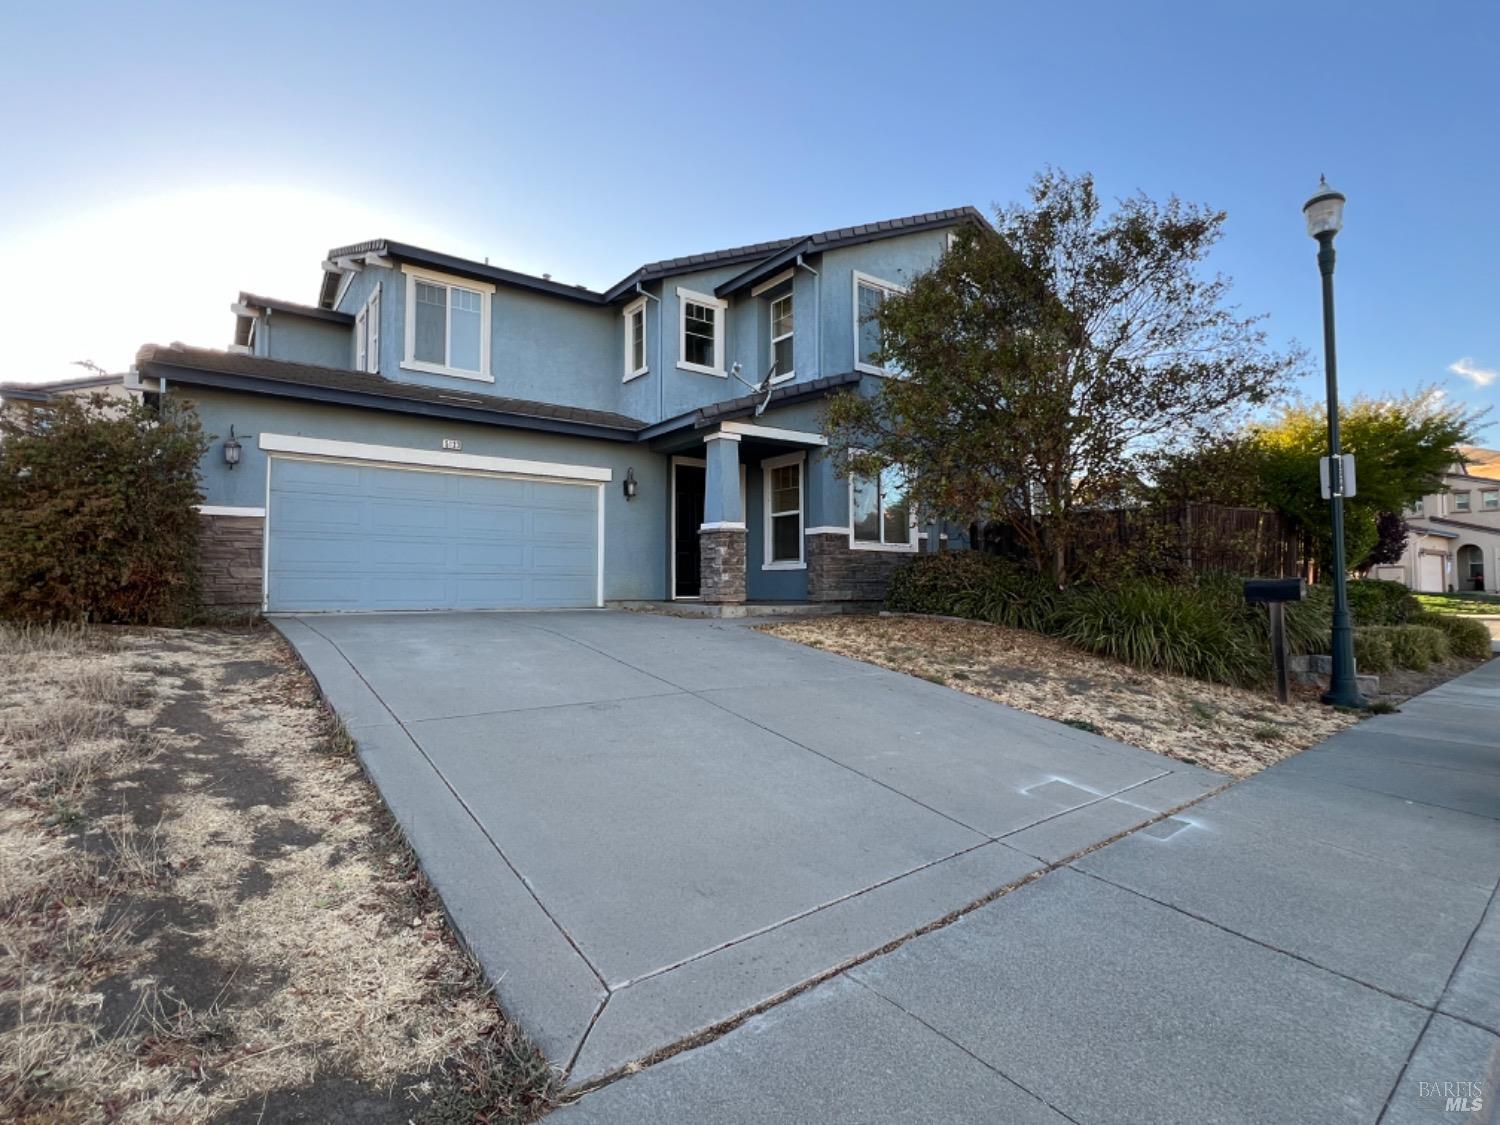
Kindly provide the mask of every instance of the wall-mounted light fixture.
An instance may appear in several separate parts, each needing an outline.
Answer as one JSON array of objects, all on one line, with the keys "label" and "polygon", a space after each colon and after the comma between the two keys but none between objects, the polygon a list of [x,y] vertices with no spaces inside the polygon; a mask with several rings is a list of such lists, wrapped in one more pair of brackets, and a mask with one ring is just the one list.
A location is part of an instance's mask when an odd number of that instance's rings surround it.
[{"label": "wall-mounted light fixture", "polygon": [[241,458],[242,447],[235,435],[234,426],[231,425],[230,437],[224,442],[222,449],[224,460],[231,470],[238,464]]},{"label": "wall-mounted light fixture", "polygon": [[634,475],[633,468],[628,468],[626,475],[623,481],[623,492],[627,501],[633,499],[637,495],[638,489],[638,483]]}]

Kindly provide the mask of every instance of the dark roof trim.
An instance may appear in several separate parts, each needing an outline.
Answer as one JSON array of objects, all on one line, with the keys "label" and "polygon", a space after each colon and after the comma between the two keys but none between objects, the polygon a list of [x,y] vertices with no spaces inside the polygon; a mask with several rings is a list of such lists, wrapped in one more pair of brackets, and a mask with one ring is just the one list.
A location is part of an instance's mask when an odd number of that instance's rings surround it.
[{"label": "dark roof trim", "polygon": [[[643,441],[690,429],[703,429],[729,419],[753,414],[762,397],[758,394],[751,394],[699,408],[643,429],[639,436]],[[795,382],[772,390],[767,408],[773,408],[822,397],[841,389],[859,384],[864,377],[855,371],[803,382]]]},{"label": "dark roof trim", "polygon": [[634,441],[645,423],[621,415],[496,397],[493,405],[444,402],[444,390],[420,384],[403,384],[359,372],[309,366],[201,349],[194,351],[148,345],[137,354],[137,368],[144,376],[167,379],[168,383],[217,388],[278,397],[618,441]]},{"label": "dark roof trim", "polygon": [[125,376],[121,374],[94,375],[71,379],[31,383],[6,382],[0,384],[0,397],[24,401],[43,402],[50,401],[53,395],[75,391],[86,391],[123,384]]},{"label": "dark roof trim", "polygon": [[1444,538],[1449,539],[1457,539],[1461,537],[1456,533],[1414,524],[1409,525],[1410,530],[1417,534]]},{"label": "dark roof trim", "polygon": [[[1429,522],[1462,528],[1466,530],[1483,532],[1495,535],[1500,535],[1500,527],[1493,527],[1485,525],[1479,525],[1444,517],[1435,517],[1425,517]],[[1442,534],[1444,533],[1432,531],[1428,533]],[[1460,537],[1455,534],[1455,538]]]},{"label": "dark roof trim", "polygon": [[290,314],[344,326],[353,326],[354,315],[323,308],[240,291],[238,303],[245,306]]},{"label": "dark roof trim", "polygon": [[[378,239],[330,250],[327,257],[332,261],[372,254],[385,255],[443,272],[501,285],[521,288],[590,305],[603,305],[607,303],[605,296],[582,286],[575,286],[506,269],[403,243]],[[320,296],[320,304],[325,308],[331,308],[337,289],[337,274],[326,274]]]},{"label": "dark roof trim", "polygon": [[613,301],[634,290],[636,284],[652,281],[679,274],[761,260],[800,240],[796,238],[788,238],[727,249],[666,259],[644,265],[605,291],[605,300]]},{"label": "dark roof trim", "polygon": [[988,223],[977,209],[966,206],[906,218],[818,233],[793,242],[777,253],[759,262],[750,269],[716,287],[715,296],[725,297],[743,290],[793,264],[799,255],[826,251],[970,222],[988,227]]}]

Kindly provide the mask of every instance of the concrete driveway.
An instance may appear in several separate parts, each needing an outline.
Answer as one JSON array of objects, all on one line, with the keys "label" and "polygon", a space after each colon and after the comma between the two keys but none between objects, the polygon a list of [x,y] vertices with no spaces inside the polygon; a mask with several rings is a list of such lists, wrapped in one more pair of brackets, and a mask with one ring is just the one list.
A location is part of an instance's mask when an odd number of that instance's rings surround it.
[{"label": "concrete driveway", "polygon": [[365,763],[507,1009],[575,1083],[589,1081],[750,1011],[1110,837],[1202,796],[1225,781],[1215,774],[910,677],[802,647],[736,624],[620,612],[586,611],[283,617],[276,619],[348,726]]}]

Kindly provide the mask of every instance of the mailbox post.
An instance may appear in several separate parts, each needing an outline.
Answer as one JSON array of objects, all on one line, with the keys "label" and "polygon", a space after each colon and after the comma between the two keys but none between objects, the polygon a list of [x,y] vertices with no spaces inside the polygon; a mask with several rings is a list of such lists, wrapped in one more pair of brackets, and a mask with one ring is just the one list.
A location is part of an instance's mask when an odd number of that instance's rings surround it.
[{"label": "mailbox post", "polygon": [[1282,705],[1290,702],[1287,645],[1285,623],[1285,603],[1305,600],[1306,586],[1303,579],[1288,579],[1249,579],[1244,582],[1244,595],[1248,604],[1265,604],[1269,610],[1273,665],[1277,698]]}]

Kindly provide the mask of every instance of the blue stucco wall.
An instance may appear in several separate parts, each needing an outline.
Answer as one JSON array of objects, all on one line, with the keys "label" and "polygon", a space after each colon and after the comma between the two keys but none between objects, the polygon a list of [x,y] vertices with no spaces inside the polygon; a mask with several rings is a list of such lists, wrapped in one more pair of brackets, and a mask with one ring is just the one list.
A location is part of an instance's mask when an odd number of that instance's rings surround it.
[{"label": "blue stucco wall", "polygon": [[822,256],[818,264],[821,274],[822,336],[821,351],[825,374],[835,374],[853,370],[855,358],[853,297],[853,272],[858,271],[905,287],[916,274],[936,264],[946,244],[947,230],[933,230],[830,251]]},{"label": "blue stucco wall", "polygon": [[352,328],[277,310],[267,310],[256,327],[254,353],[268,358],[326,366],[346,368],[353,364],[353,345]]},{"label": "blue stucco wall", "polygon": [[[466,453],[611,468],[615,478],[604,486],[605,520],[605,595],[607,599],[659,599],[666,596],[667,555],[668,459],[642,446],[513,430],[198,388],[181,388],[173,396],[194,402],[206,432],[221,440],[232,423],[243,444],[242,462],[232,470],[223,463],[220,441],[215,439],[202,462],[202,486],[205,504],[263,508],[266,494],[266,459],[255,438],[262,433],[296,435],[437,451],[444,438],[459,438]],[[636,500],[625,501],[621,481],[632,467],[640,487]]]}]

